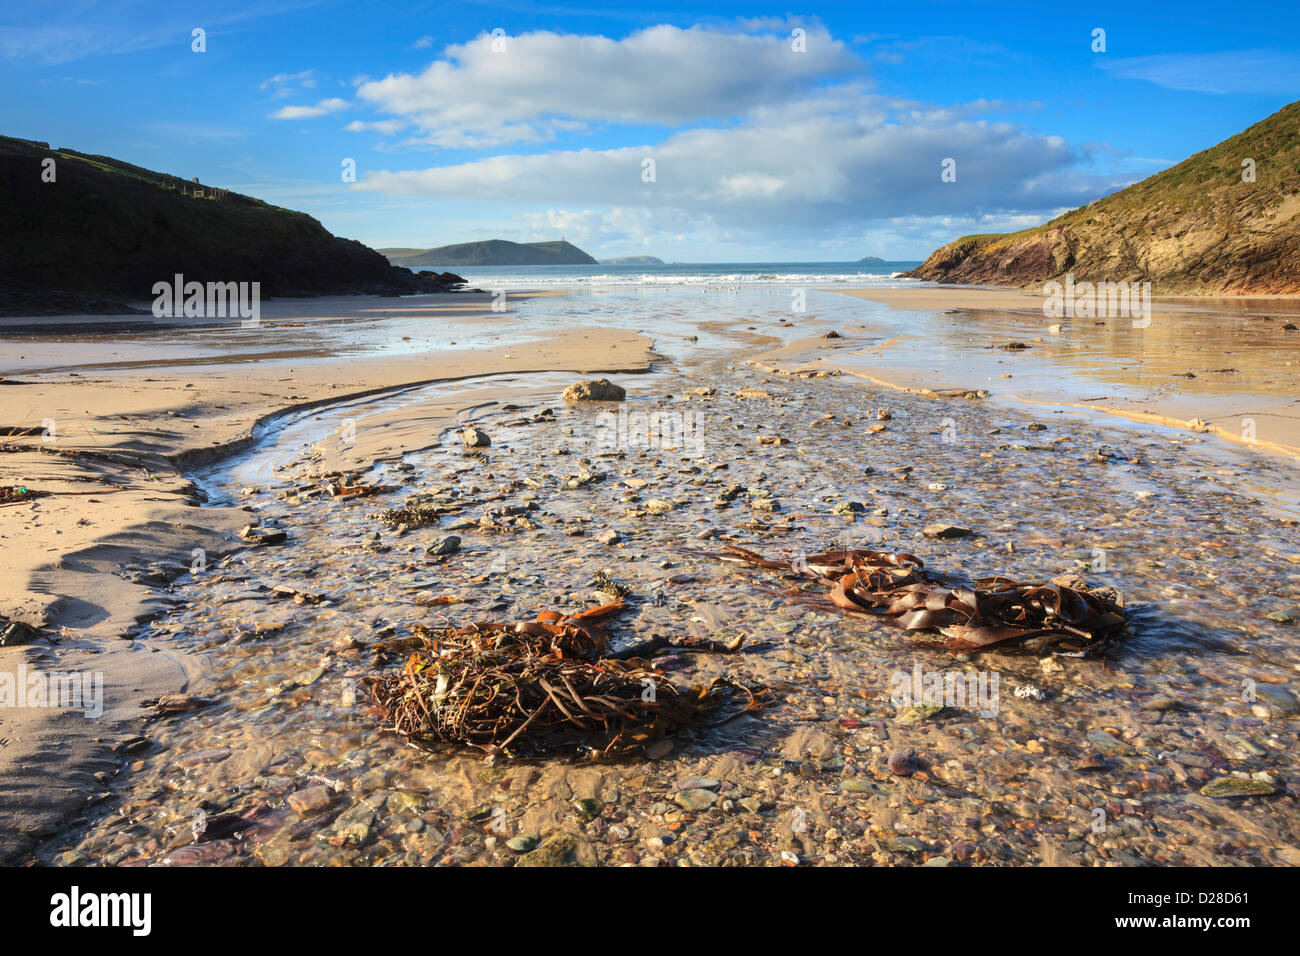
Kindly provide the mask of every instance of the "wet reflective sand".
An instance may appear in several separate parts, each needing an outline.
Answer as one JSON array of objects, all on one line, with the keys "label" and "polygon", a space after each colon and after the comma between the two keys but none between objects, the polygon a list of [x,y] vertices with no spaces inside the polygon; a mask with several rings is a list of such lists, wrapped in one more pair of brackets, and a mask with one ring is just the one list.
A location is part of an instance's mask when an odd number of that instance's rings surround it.
[{"label": "wet reflective sand", "polygon": [[946,309],[925,308],[943,297],[942,289],[863,291],[868,300],[863,320],[889,337],[864,349],[851,340],[839,344],[825,362],[898,384],[934,388],[939,385],[989,389],[995,401],[1087,406],[1131,417],[1149,416],[1181,424],[1197,418],[1228,439],[1250,444],[1286,446],[1283,450],[1300,456],[1300,332],[1286,327],[1300,324],[1300,299],[1237,299],[1155,300],[1149,326],[1130,318],[1045,318],[1040,297],[988,291],[991,307],[975,308],[982,293],[949,294],[961,305]]},{"label": "wet reflective sand", "polygon": [[[1294,485],[1294,466],[1187,434],[1078,420],[1041,422],[986,401],[939,399],[877,389],[846,377],[805,380],[715,362],[629,381],[629,411],[660,410],[700,429],[673,448],[610,444],[596,408],[569,407],[524,388],[517,409],[480,408],[474,420],[493,437],[491,449],[471,455],[448,433],[443,444],[355,478],[400,483],[400,492],[350,502],[310,494],[315,441],[335,441],[354,405],[269,433],[251,453],[200,476],[214,494],[243,502],[290,540],[229,557],[172,586],[181,608],[143,631],[141,643],[196,654],[210,706],[151,722],[124,772],[106,780],[84,819],[40,851],[41,861],[102,863],[503,864],[562,861],[613,864],[1221,864],[1300,863],[1295,684],[1300,666],[1300,531],[1281,500],[1260,501],[1251,484]],[[682,632],[749,638],[736,656],[666,651],[655,662],[671,680],[693,685],[721,673],[774,688],[779,704],[723,726],[677,734],[670,752],[613,763],[577,754],[520,761],[455,750],[424,753],[385,733],[358,681],[405,660],[367,647],[426,623],[531,619],[539,608],[572,611],[609,600],[593,586],[601,569],[633,592],[617,631],[624,641]],[[724,540],[778,556],[843,544],[911,550],[936,570],[1038,579],[1074,569],[1124,592],[1134,619],[1131,638],[1112,660],[1041,659],[994,652],[956,657],[916,645],[896,629],[795,601],[791,581],[706,556]],[[891,699],[897,676],[920,670],[998,677],[995,705],[918,712]],[[442,525],[395,536],[374,515],[419,492],[446,503]],[[920,530],[935,521],[965,525],[975,537],[931,541]],[[435,558],[423,549],[449,532],[463,539],[458,552]],[[886,766],[890,753],[912,754],[917,773],[899,777]],[[275,596],[277,584],[324,598],[318,605]],[[444,401],[445,385],[402,401]],[[462,601],[437,609],[418,603],[439,595]],[[852,518],[834,511],[845,501],[865,506]]]}]

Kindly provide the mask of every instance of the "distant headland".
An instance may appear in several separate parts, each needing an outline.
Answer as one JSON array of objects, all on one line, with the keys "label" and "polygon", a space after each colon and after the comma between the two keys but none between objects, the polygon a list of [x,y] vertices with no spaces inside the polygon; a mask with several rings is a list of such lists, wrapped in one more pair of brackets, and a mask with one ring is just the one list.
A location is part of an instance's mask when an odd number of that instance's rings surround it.
[{"label": "distant headland", "polygon": [[394,265],[411,268],[431,266],[518,266],[541,265],[595,265],[597,260],[566,241],[523,243],[495,239],[484,241],[462,243],[426,249],[390,248],[377,250]]}]

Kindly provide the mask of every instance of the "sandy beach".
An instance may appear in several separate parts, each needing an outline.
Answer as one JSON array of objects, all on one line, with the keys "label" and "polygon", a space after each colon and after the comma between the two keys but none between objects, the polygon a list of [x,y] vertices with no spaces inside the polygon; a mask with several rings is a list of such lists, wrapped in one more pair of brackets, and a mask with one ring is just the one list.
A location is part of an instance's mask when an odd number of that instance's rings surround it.
[{"label": "sandy beach", "polygon": [[[1300,858],[1294,801],[1295,648],[1285,642],[1288,608],[1300,606],[1293,573],[1257,602],[1252,577],[1300,559],[1295,519],[1253,497],[1253,482],[1293,482],[1293,466],[1202,433],[1171,439],[1125,424],[1175,407],[1163,393],[1118,409],[1112,425],[1047,417],[1067,397],[1039,386],[1006,405],[982,399],[1006,353],[978,365],[968,355],[1042,324],[1030,302],[1002,292],[851,292],[902,310],[970,310],[972,345],[928,377],[903,342],[847,320],[831,294],[793,322],[780,296],[691,311],[669,300],[672,322],[649,334],[638,311],[616,302],[600,328],[572,322],[569,297],[519,304],[519,316],[493,316],[474,294],[418,303],[350,299],[273,302],[263,328],[102,332],[7,335],[0,349],[2,424],[53,432],[6,436],[0,483],[49,493],[0,508],[4,568],[0,615],[44,628],[50,638],[0,650],[5,668],[103,672],[105,719],[34,707],[3,712],[3,821],[8,857],[53,862],[509,862],[552,839],[579,840],[581,856],[603,863],[813,863],[1024,862],[1292,862]],[[475,755],[423,756],[376,732],[372,716],[336,708],[340,686],[370,674],[364,648],[429,616],[409,594],[456,596],[437,618],[530,615],[540,606],[582,607],[595,600],[587,577],[602,564],[643,597],[628,627],[637,634],[743,632],[754,649],[733,657],[669,652],[658,663],[692,681],[730,673],[777,691],[781,705],[722,730],[687,734],[648,764],[592,766],[566,758],[489,775],[509,798],[511,849],[473,814],[497,800]],[[917,666],[952,667],[833,614],[803,608],[760,580],[740,577],[703,553],[728,540],[778,555],[830,545],[848,535],[853,546],[906,547],[971,573],[1057,573],[1106,556],[1148,618],[1145,636],[1118,664],[980,655],[1006,685],[1000,718],[910,719],[889,704],[889,675]],[[529,515],[467,532],[457,554],[427,557],[437,531],[362,539],[402,493],[346,506],[306,491],[328,475],[341,483],[386,482],[453,496],[452,515]],[[600,446],[589,413],[558,402],[567,383],[604,374],[629,388],[628,408],[702,415],[701,445]],[[1203,796],[1178,797],[1236,771],[1278,794],[1231,815]],[[189,840],[186,820],[197,812],[247,814],[257,838]],[[1097,792],[1106,804],[1143,806],[1144,824],[1092,839],[1086,821]],[[144,725],[143,702],[176,691],[205,695],[218,706]],[[1198,649],[1225,639],[1229,629],[1251,635],[1256,653],[1206,662]],[[265,601],[276,586],[330,593],[321,609]],[[970,541],[936,542],[920,530],[938,519],[977,527]],[[250,547],[238,535],[248,524],[291,532],[286,547]],[[455,428],[473,421],[494,437],[490,450],[468,457]],[[1025,519],[1014,502],[1054,487],[1060,509]],[[1262,703],[1233,705],[1223,693],[1244,676],[1266,688]],[[904,779],[881,767],[893,752],[914,752],[924,772]],[[1220,416],[1213,388],[1178,395],[1209,422]],[[1265,396],[1280,393],[1294,372],[1280,361],[1258,380]],[[1176,711],[1165,707],[1169,686],[1211,674]],[[1233,743],[1246,724],[1271,732],[1263,750]],[[326,781],[324,814],[294,795]],[[1286,439],[1259,410],[1261,445]],[[1068,495],[1080,467],[1106,479]],[[1046,701],[1011,699],[1011,686],[1041,687]],[[1215,828],[1236,827],[1232,849],[1214,849]],[[1190,360],[1153,349],[1143,359],[1182,367]],[[1230,594],[1235,620],[1210,596],[1216,587]],[[1178,833],[1162,850],[1145,826]],[[933,437],[948,427],[965,438],[951,445]],[[1177,555],[1177,575],[1149,555]]]},{"label": "sandy beach", "polygon": [[[84,326],[102,329],[103,317],[8,319],[7,327],[68,327],[71,332],[6,339],[0,349],[0,424],[10,433],[1,439],[0,486],[26,487],[49,494],[0,508],[0,616],[43,628],[57,640],[0,648],[1,667],[103,672],[104,720],[48,708],[4,708],[2,728],[0,822],[6,856],[45,834],[122,764],[113,750],[138,731],[141,701],[185,689],[196,665],[175,649],[130,639],[138,623],[165,612],[169,604],[157,588],[192,567],[196,548],[211,560],[244,545],[237,534],[251,519],[241,508],[203,508],[188,470],[247,444],[261,423],[278,414],[435,381],[499,375],[503,384],[396,428],[358,429],[356,445],[339,451],[337,468],[427,446],[441,424],[477,404],[498,402],[511,378],[544,371],[639,373],[649,368],[648,340],[616,331],[574,330],[518,347],[358,357],[347,336],[370,339],[373,322],[395,311],[382,300],[352,298],[268,303],[263,330],[221,328],[130,333],[85,337]],[[401,304],[416,338],[431,311],[444,321],[490,314],[490,296],[466,293]]]},{"label": "sandy beach", "polygon": [[899,313],[945,317],[944,342],[937,345],[935,327],[918,336],[899,335],[859,350],[851,340],[835,343],[833,354],[817,361],[881,384],[932,391],[986,390],[1001,400],[1065,409],[1081,409],[1145,423],[1192,430],[1300,460],[1300,333],[1284,327],[1300,320],[1300,302],[1293,296],[1257,297],[1156,297],[1149,328],[1134,328],[1127,319],[1055,319],[1044,317],[1044,297],[1017,290],[975,287],[833,290],[843,294],[882,304]]}]

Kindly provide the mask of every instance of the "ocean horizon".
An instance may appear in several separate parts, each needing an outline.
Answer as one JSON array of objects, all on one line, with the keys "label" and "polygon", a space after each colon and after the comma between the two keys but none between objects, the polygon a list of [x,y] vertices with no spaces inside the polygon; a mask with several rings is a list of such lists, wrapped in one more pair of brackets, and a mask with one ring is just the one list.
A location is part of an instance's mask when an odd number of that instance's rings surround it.
[{"label": "ocean horizon", "polygon": [[918,259],[874,263],[800,262],[666,263],[662,265],[614,264],[513,266],[428,266],[413,270],[450,271],[465,278],[468,286],[493,287],[599,285],[645,285],[824,284],[871,284],[897,279],[908,284],[923,280],[903,279],[901,274],[921,264]]}]

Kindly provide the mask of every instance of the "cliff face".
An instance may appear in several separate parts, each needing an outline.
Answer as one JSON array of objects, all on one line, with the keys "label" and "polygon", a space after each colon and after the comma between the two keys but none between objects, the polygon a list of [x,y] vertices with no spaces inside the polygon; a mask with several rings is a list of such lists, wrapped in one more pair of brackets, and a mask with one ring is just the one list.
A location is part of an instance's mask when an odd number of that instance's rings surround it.
[{"label": "cliff face", "polygon": [[[358,242],[335,237],[311,216],[111,159],[0,136],[0,312],[80,311],[94,306],[97,300],[152,300],[152,286],[181,272],[189,282],[260,282],[264,296],[433,291],[446,285],[391,266],[383,256]],[[53,182],[43,181],[46,159],[54,159]],[[121,304],[101,301],[101,312]]]},{"label": "cliff face", "polygon": [[[966,236],[936,250],[908,276],[942,282],[1035,286],[1071,273],[1080,281],[1151,282],[1156,293],[1263,294],[1300,293],[1300,105],[1299,101],[1233,137],[1135,185],[1066,214],[1042,226],[1011,234]],[[1253,160],[1253,181],[1243,181],[1245,160]]]}]

